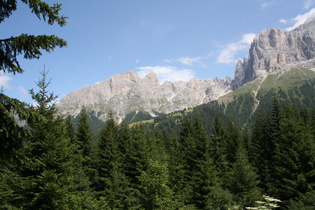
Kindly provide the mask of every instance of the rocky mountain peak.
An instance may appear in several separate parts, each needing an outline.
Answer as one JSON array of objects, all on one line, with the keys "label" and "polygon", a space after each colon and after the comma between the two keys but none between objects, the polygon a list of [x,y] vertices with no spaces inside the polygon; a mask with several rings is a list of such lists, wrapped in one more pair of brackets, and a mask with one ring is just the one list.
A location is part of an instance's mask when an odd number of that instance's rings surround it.
[{"label": "rocky mountain peak", "polygon": [[311,17],[306,23],[291,31],[284,31],[280,29],[276,29],[264,30],[255,37],[250,47],[248,57],[242,61],[238,61],[236,67],[234,80],[232,82],[232,89],[236,89],[246,83],[260,77],[266,73],[270,73],[288,70],[295,67],[313,68],[315,65],[315,19]]},{"label": "rocky mountain peak", "polygon": [[154,112],[168,113],[179,110],[196,106],[213,100],[224,94],[230,90],[229,83],[217,78],[213,80],[208,79],[204,80],[198,80],[194,78],[187,82],[180,81],[174,82],[167,81],[162,84],[159,83],[157,75],[152,72],[141,78],[136,71],[129,71],[129,72],[115,75],[106,80],[91,87],[87,86],[77,91],[71,93],[61,99],[58,105],[59,112],[64,115],[70,115],[74,116],[78,114],[84,105],[89,110],[94,112],[97,117],[102,120],[106,120],[109,111],[115,113],[117,121],[121,122],[126,115],[133,111],[143,110],[154,115]]},{"label": "rocky mountain peak", "polygon": [[303,30],[307,29],[306,30],[310,29],[314,29],[315,27],[315,15],[314,15],[310,17],[305,21],[305,23],[293,30]]},{"label": "rocky mountain peak", "polygon": [[159,83],[157,75],[153,72],[151,72],[147,74],[141,81],[141,82],[143,85],[148,87],[149,85],[152,88],[156,88],[161,85],[159,84],[161,83]]},{"label": "rocky mountain peak", "polygon": [[234,90],[251,81],[264,76],[269,73],[279,72],[283,72],[295,67],[315,68],[315,19],[314,17],[306,21],[306,23],[291,31],[287,31],[273,28],[269,30],[264,30],[256,36],[251,44],[247,58],[237,61],[234,79],[227,77],[225,81],[219,78],[198,80],[193,78],[187,82],[181,81],[172,82],[167,81],[162,84],[159,83],[157,75],[152,72],[141,78],[135,70],[120,74],[115,75],[106,80],[91,87],[87,86],[77,91],[71,93],[59,101],[58,108],[61,114],[77,115],[84,106],[95,114],[100,120],[107,120],[107,114],[111,111],[115,113],[117,122],[121,122],[129,112],[143,110],[153,115],[156,113],[169,113],[175,111],[197,106],[214,100],[232,90]]}]

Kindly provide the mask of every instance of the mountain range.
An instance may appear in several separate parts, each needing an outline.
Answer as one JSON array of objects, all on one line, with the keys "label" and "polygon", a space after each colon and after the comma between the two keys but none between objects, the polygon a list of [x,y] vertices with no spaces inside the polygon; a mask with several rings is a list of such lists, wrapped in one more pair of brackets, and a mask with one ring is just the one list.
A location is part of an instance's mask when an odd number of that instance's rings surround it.
[{"label": "mountain range", "polygon": [[162,113],[168,113],[198,106],[215,100],[228,102],[234,92],[247,84],[254,84],[255,88],[251,90],[257,107],[259,103],[257,97],[258,91],[264,82],[266,85],[266,78],[270,78],[274,75],[274,83],[285,73],[298,68],[314,70],[315,64],[315,19],[311,19],[292,31],[284,31],[280,29],[276,29],[264,30],[256,36],[251,44],[247,57],[237,62],[234,79],[226,76],[225,80],[219,78],[198,80],[194,78],[187,82],[180,81],[174,82],[167,81],[162,84],[159,83],[156,74],[152,72],[141,78],[136,71],[130,71],[126,73],[114,75],[108,79],[93,86],[86,86],[65,96],[57,105],[60,114],[66,115],[77,116],[81,110],[83,106],[99,120],[105,121],[109,112],[113,113],[117,121],[120,122],[130,113],[144,112],[154,117]]}]

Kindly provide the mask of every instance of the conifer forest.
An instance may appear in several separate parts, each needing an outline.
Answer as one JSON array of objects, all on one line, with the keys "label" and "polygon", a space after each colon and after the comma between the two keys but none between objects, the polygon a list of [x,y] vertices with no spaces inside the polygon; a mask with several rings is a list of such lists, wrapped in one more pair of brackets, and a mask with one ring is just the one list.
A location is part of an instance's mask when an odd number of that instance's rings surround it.
[{"label": "conifer forest", "polygon": [[[47,70],[40,72],[40,78],[30,93],[35,103],[31,105],[10,97],[0,92],[0,209],[154,209],[177,210],[206,209],[210,210],[221,209],[307,209],[315,209],[315,108],[286,101],[277,90],[269,98],[268,105],[260,109],[251,116],[250,122],[245,125],[236,112],[233,116],[226,113],[210,111],[207,104],[191,112],[182,111],[176,116],[164,115],[154,119],[156,123],[135,123],[131,125],[126,122],[118,124],[115,120],[113,113],[109,113],[108,120],[101,125],[101,129],[94,129],[90,119],[90,112],[83,107],[77,118],[57,115],[56,97],[49,87],[51,81]],[[49,52],[56,47],[65,47],[68,43],[55,36],[33,36],[25,34],[21,36],[0,40],[0,67],[2,71],[12,73],[24,73],[17,60],[19,55],[29,59],[39,58],[42,50]],[[66,18],[59,15],[60,5],[51,6],[39,0],[21,0],[29,5],[33,13],[49,24],[65,25]],[[2,1],[0,17],[0,24],[16,9],[16,1]]]}]

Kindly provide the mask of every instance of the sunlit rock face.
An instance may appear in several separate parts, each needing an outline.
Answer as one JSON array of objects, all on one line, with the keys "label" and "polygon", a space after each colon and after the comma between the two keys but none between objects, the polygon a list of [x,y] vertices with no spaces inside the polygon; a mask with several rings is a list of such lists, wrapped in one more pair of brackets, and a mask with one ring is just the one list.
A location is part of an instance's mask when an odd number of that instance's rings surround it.
[{"label": "sunlit rock face", "polygon": [[106,120],[107,115],[110,111],[113,112],[119,122],[124,119],[125,116],[132,111],[142,110],[148,112],[153,116],[157,113],[169,113],[175,111],[193,107],[216,99],[230,90],[231,78],[227,77],[225,82],[223,79],[215,78],[214,80],[208,79],[202,80],[192,79],[187,82],[180,81],[174,82],[167,81],[160,85],[156,74],[151,72],[142,78],[138,75],[137,71],[131,71],[129,72],[115,75],[108,79],[93,86],[86,86],[79,90],[70,93],[60,100],[57,106],[60,114],[67,115],[76,116],[84,106],[95,114],[100,120]]},{"label": "sunlit rock face", "polygon": [[232,88],[234,90],[248,82],[254,80],[267,72],[268,73],[290,70],[290,69],[295,67],[314,68],[315,64],[315,19],[313,18],[306,21],[306,23],[291,31],[285,31],[278,29],[265,30],[256,36],[251,45],[248,56],[242,61],[238,61],[236,66],[235,77],[232,83]]},{"label": "sunlit rock face", "polygon": [[315,68],[315,18],[306,21],[306,23],[291,31],[285,31],[278,29],[265,30],[258,34],[256,36],[251,44],[247,58],[238,61],[236,66],[235,75],[233,81],[229,76],[224,80],[219,78],[211,79],[198,80],[194,78],[187,82],[180,81],[174,82],[167,81],[160,85],[156,73],[149,73],[143,79],[138,75],[137,71],[130,71],[126,73],[114,75],[108,79],[93,86],[86,86],[79,90],[70,93],[59,101],[58,107],[60,114],[67,115],[76,116],[84,106],[97,117],[102,120],[106,120],[108,113],[112,111],[118,122],[121,122],[127,114],[133,111],[145,111],[149,113],[153,116],[157,113],[169,113],[175,111],[193,107],[212,101],[232,90],[236,89],[251,81],[265,76],[269,73],[287,71],[295,67]]}]

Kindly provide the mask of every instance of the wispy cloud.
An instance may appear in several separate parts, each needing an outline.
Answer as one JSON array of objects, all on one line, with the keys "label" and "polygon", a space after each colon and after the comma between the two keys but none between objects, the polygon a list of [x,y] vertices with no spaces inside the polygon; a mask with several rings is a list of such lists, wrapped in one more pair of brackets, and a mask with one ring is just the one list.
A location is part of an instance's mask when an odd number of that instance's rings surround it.
[{"label": "wispy cloud", "polygon": [[208,56],[193,57],[187,56],[183,56],[185,57],[181,57],[177,59],[165,59],[164,62],[171,63],[175,63],[173,62],[180,63],[186,65],[191,66],[195,63],[201,63],[201,60],[205,59]]},{"label": "wispy cloud", "polygon": [[314,0],[304,0],[304,4],[303,9],[308,9],[312,7],[314,3]]},{"label": "wispy cloud", "polygon": [[314,18],[315,16],[315,8],[314,8],[310,10],[310,11],[303,14],[300,14],[293,18],[289,19],[282,19],[278,21],[285,24],[293,24],[293,26],[285,28],[285,30],[289,31],[294,29],[303,24],[310,18]]},{"label": "wispy cloud", "polygon": [[275,2],[273,1],[271,2],[263,2],[260,6],[260,8],[264,9],[265,8],[269,7],[275,4]]},{"label": "wispy cloud", "polygon": [[177,67],[171,66],[143,66],[145,67],[141,67],[137,68],[139,76],[143,77],[148,74],[148,73],[153,72],[157,75],[158,79],[161,84],[165,82],[166,81],[188,81],[192,78],[194,77],[194,72],[190,69],[178,69]]},{"label": "wispy cloud", "polygon": [[16,89],[18,89],[22,96],[23,97],[27,97],[28,95],[28,91],[22,86],[20,86]]},{"label": "wispy cloud", "polygon": [[11,88],[9,84],[9,81],[13,79],[7,75],[6,75],[1,72],[0,73],[0,88],[10,89]]},{"label": "wispy cloud", "polygon": [[242,36],[242,40],[239,41],[234,43],[227,44],[221,52],[217,58],[217,62],[219,63],[223,63],[228,64],[236,62],[237,58],[235,58],[236,54],[241,51],[248,49],[249,46],[253,40],[255,36],[255,34],[249,33],[250,34],[245,34]]},{"label": "wispy cloud", "polygon": [[177,59],[177,61],[183,64],[187,65],[192,66],[193,63],[197,63],[201,61],[203,58],[204,57],[179,57],[181,58]]}]

